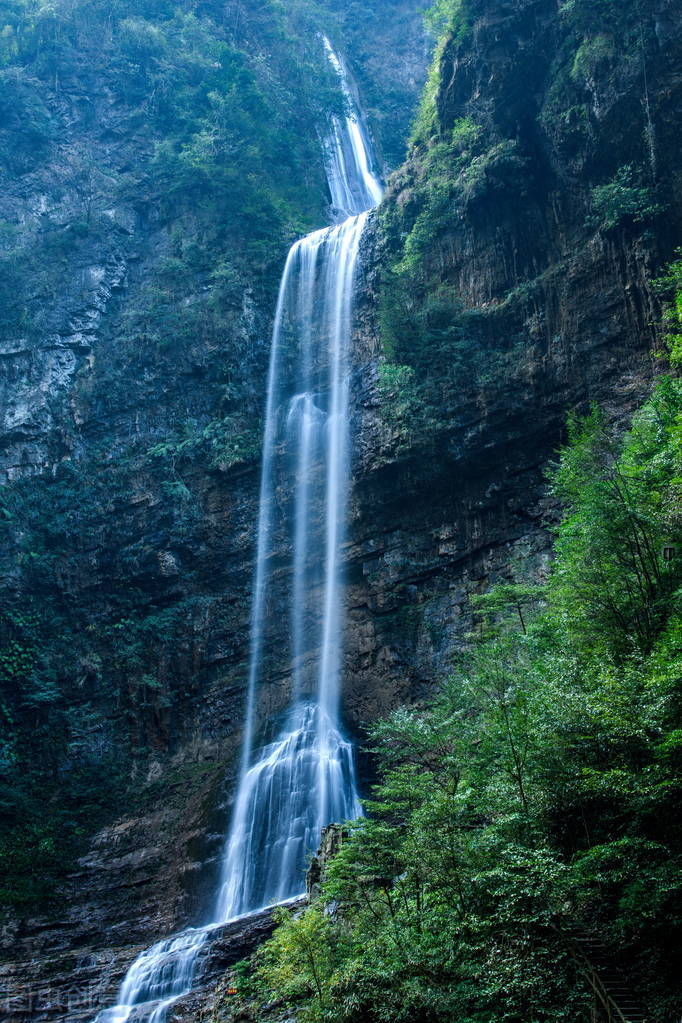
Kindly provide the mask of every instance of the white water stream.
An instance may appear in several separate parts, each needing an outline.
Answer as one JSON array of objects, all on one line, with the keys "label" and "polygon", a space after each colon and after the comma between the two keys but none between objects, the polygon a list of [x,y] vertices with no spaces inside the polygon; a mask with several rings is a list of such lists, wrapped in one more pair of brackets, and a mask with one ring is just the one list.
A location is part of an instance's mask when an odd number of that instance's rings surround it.
[{"label": "white water stream", "polygon": [[[214,928],[266,907],[292,899],[303,892],[306,858],[316,848],[324,825],[358,816],[361,811],[356,788],[352,745],[342,734],[339,719],[343,622],[341,592],[340,552],[344,539],[349,468],[349,356],[356,264],[368,211],[379,203],[383,189],[373,169],[368,139],[354,103],[343,64],[324,37],[326,54],[338,76],[346,107],[344,117],[334,117],[324,151],[333,212],[341,222],[300,239],[289,252],[280,287],[271,347],[262,469],[247,701],[240,776],[223,858],[221,882],[211,922],[200,928],[189,928],[149,948],[133,962],[120,988],[117,1005],[99,1013],[94,1023],[164,1023],[171,1004],[191,990],[198,955]],[[291,705],[278,738],[260,750],[254,750],[257,699],[267,638],[268,598],[272,583],[271,557],[277,516],[276,487],[283,466],[294,483],[290,509],[284,513],[291,525],[290,651],[293,674]]]}]

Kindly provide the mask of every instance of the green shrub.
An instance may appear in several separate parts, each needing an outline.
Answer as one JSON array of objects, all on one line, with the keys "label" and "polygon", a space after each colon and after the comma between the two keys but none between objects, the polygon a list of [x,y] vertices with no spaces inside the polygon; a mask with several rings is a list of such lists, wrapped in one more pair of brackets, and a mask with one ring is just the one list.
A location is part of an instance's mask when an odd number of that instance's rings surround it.
[{"label": "green shrub", "polygon": [[576,54],[571,71],[571,78],[580,84],[592,82],[597,74],[614,59],[616,52],[615,44],[613,38],[603,33],[583,40]]},{"label": "green shrub", "polygon": [[661,206],[657,203],[654,191],[649,187],[640,184],[635,169],[632,165],[626,165],[619,170],[611,181],[592,190],[592,212],[588,222],[593,226],[606,231],[611,230],[623,223],[639,224],[649,222],[661,212]]},{"label": "green shrub", "polygon": [[678,250],[679,258],[668,267],[666,273],[657,283],[658,289],[667,300],[667,307],[664,314],[665,334],[667,349],[671,364],[676,367],[682,366],[682,250]]},{"label": "green shrub", "polygon": [[619,0],[562,0],[559,10],[560,16],[582,32],[602,32],[607,29],[620,25],[629,15],[628,5]]}]

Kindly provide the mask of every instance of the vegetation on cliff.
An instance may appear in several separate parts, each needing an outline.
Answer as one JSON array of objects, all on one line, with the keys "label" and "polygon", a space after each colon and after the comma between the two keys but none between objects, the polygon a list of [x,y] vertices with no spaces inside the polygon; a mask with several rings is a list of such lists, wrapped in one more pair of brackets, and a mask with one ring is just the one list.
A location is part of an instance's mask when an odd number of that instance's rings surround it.
[{"label": "vegetation on cliff", "polygon": [[[577,0],[561,4],[503,5],[497,16],[484,0],[441,0],[430,9],[431,25],[442,33],[414,126],[407,161],[390,182],[388,199],[379,216],[384,269],[379,298],[380,334],[387,362],[406,368],[419,411],[412,418],[411,430],[426,444],[460,416],[465,394],[485,407],[503,380],[508,388],[527,386],[528,365],[545,363],[548,373],[562,356],[560,332],[551,333],[543,308],[548,289],[553,289],[555,305],[566,301],[561,292],[580,267],[581,253],[605,246],[616,252],[637,245],[655,258],[658,244],[669,259],[670,247],[660,218],[675,200],[677,165],[663,139],[666,129],[660,104],[653,101],[665,63],[661,56],[659,14],[654,0],[594,4]],[[478,264],[483,244],[496,247],[496,266]],[[564,235],[555,239],[553,218],[567,226]],[[390,421],[397,418],[389,397],[385,407]]]},{"label": "vegetation on cliff", "polygon": [[[133,757],[146,749],[159,721],[187,691],[159,668],[159,650],[178,641],[178,626],[192,614],[190,600],[169,609],[152,606],[136,586],[99,595],[99,610],[76,605],[64,573],[95,536],[131,487],[131,477],[150,473],[172,512],[176,537],[189,533],[197,511],[177,470],[188,446],[223,467],[254,458],[261,407],[240,326],[245,290],[271,306],[288,239],[324,216],[324,174],[314,126],[339,104],[335,83],[309,45],[315,30],[308,11],[269,2],[230,12],[210,3],[190,12],[165,0],[55,4],[5,0],[0,6],[0,113],[4,179],[43,181],[45,212],[36,218],[6,202],[16,219],[0,223],[0,330],[8,348],[39,348],[50,333],[62,329],[63,299],[95,264],[129,260],[131,216],[163,240],[151,254],[141,247],[149,270],[118,307],[113,356],[103,357],[101,392],[122,393],[157,364],[167,376],[190,351],[217,350],[214,413],[177,421],[162,445],[142,436],[127,438],[114,463],[105,443],[78,442],[79,456],[63,460],[73,443],[68,421],[62,421],[55,473],[15,480],[4,488],[2,524],[5,577],[0,598],[0,717],[3,727],[0,757],[3,880],[0,902],[19,905],[43,898],[85,838],[116,804],[129,780]],[[83,102],[107,113],[107,139],[87,117],[77,122]],[[81,129],[80,146],[68,147],[62,111],[76,109],[69,133]],[[87,400],[97,403],[98,394],[86,383]]]}]

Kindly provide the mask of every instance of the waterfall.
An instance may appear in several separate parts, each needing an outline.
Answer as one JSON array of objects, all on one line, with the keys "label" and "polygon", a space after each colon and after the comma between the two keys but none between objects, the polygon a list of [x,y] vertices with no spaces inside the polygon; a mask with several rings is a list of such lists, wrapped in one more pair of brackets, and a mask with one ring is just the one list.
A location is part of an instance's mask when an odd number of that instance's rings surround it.
[{"label": "waterfall", "polygon": [[[271,359],[271,395],[278,388],[284,334],[298,353],[292,379],[296,391],[289,399],[282,395],[286,416],[273,400],[272,421],[266,428],[267,449],[264,453],[257,594],[253,605],[258,612],[266,594],[278,449],[283,448],[294,468],[291,623],[293,678],[293,701],[283,733],[254,759],[248,755],[243,766],[224,864],[218,919],[226,919],[290,898],[302,891],[306,854],[315,848],[323,825],[359,815],[351,747],[341,736],[338,724],[341,642],[339,555],[345,519],[345,496],[348,471],[348,340],[350,335],[354,269],[366,216],[364,212],[332,228],[310,234],[293,247],[282,282]],[[266,617],[259,612],[253,619],[251,681],[256,689]],[[320,650],[315,679],[308,680],[304,663],[308,644]],[[310,576],[322,566],[323,578],[321,603]],[[254,713],[255,693],[249,695],[250,713]],[[246,734],[252,736],[253,723],[247,724]]]},{"label": "waterfall", "polygon": [[332,130],[325,143],[327,175],[333,207],[342,218],[358,215],[378,205],[382,198],[383,190],[380,182],[372,168],[371,149],[350,89],[346,69],[332,47],[327,37],[323,36],[323,42],[327,56],[339,79],[347,113],[342,122],[338,117],[332,117]]},{"label": "waterfall", "polygon": [[[349,357],[356,265],[368,211],[381,200],[382,188],[373,168],[368,138],[349,86],[346,69],[326,37],[322,37],[327,57],[338,77],[346,106],[343,117],[333,117],[324,152],[334,225],[297,240],[288,254],[277,301],[269,367],[252,614],[250,659],[240,774],[222,865],[222,875],[211,922],[201,928],[190,928],[160,942],[138,956],[123,981],[116,1006],[100,1012],[94,1023],[165,1022],[169,1006],[191,990],[198,955],[214,929],[225,923],[303,894],[306,857],[316,848],[323,826],[360,815],[351,743],[344,737],[339,721],[343,623],[340,553],[344,540],[349,470]],[[287,530],[291,552],[290,647],[292,690],[290,705],[277,738],[261,749],[254,748],[258,693],[268,638],[267,613],[275,529]],[[293,484],[282,509],[275,493],[282,477]]]}]

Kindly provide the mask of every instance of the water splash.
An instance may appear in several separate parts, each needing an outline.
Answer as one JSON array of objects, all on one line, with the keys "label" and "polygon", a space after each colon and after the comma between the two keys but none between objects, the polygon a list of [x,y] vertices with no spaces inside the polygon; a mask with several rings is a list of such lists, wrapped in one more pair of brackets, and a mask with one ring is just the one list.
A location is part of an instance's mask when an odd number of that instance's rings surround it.
[{"label": "water splash", "polygon": [[[368,138],[352,96],[345,68],[326,37],[322,37],[326,54],[339,79],[347,112],[343,118],[334,117],[324,149],[332,212],[343,221],[298,240],[289,252],[281,282],[275,316],[268,379],[246,709],[239,782],[223,859],[221,881],[211,922],[204,927],[187,929],[143,951],[129,968],[118,996],[118,1005],[100,1012],[94,1023],[164,1023],[171,1005],[191,990],[198,958],[213,931],[223,924],[302,894],[307,855],[316,847],[323,826],[360,815],[351,743],[343,735],[339,720],[343,621],[340,553],[344,540],[349,470],[349,358],[355,275],[367,212],[380,201],[383,189],[373,169]],[[290,523],[292,558],[291,627],[292,701],[279,736],[259,751],[254,749],[257,700],[267,637],[267,600],[272,582],[270,564],[275,528],[283,514]],[[275,490],[283,464],[293,485],[292,498],[284,512],[276,509]]]},{"label": "water splash", "polygon": [[346,820],[361,813],[355,787],[352,746],[340,733],[334,722],[315,704],[297,703],[291,711],[286,731],[264,749],[246,774],[240,787],[225,861],[218,913],[221,918],[230,918],[285,901],[301,893],[306,856],[319,842],[321,821]]}]

